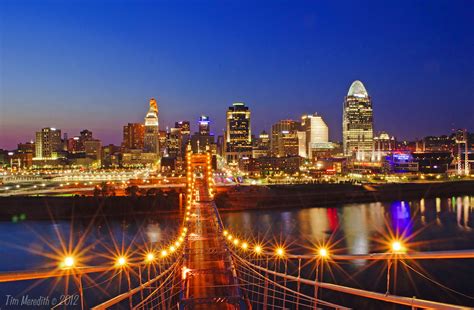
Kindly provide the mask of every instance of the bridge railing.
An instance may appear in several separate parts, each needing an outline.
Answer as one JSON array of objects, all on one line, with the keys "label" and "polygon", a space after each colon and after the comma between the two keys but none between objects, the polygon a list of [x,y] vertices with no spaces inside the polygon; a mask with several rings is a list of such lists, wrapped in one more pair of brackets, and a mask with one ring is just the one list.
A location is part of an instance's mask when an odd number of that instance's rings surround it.
[{"label": "bridge railing", "polygon": [[[322,289],[327,289],[332,291],[389,303],[422,308],[451,309],[465,309],[469,307],[410,297],[399,296],[390,294],[391,276],[391,268],[393,264],[399,263],[411,270],[418,273],[408,262],[421,260],[458,259],[474,259],[474,250],[443,251],[431,252],[408,252],[400,242],[394,242],[392,251],[385,253],[377,253],[358,255],[338,255],[330,253],[328,249],[320,248],[318,252],[312,255],[298,255],[287,253],[283,247],[277,247],[271,252],[264,250],[263,246],[256,244],[250,244],[231,235],[228,231],[224,229],[223,234],[230,246],[241,282],[246,294],[253,303],[264,308],[270,307],[313,308],[320,306],[332,308],[345,308],[342,306],[321,300],[317,293]],[[360,262],[365,260],[376,262],[384,262],[387,266],[387,292],[383,293],[324,282],[322,276],[324,267],[348,261]],[[420,275],[445,289],[442,285],[425,275]],[[447,289],[469,298],[474,298],[448,288]],[[315,266],[314,270],[308,273],[308,266]],[[311,279],[303,278],[308,277],[311,273],[316,276]],[[312,297],[307,294],[312,290],[314,294]],[[288,264],[292,264],[293,268],[288,268]],[[306,290],[302,290],[302,286],[306,286]],[[306,271],[301,271],[306,265]]]},{"label": "bridge railing", "polygon": [[[68,298],[63,298],[53,305],[53,308],[70,305],[74,296],[78,296],[78,303],[73,303],[83,309],[105,309],[120,304],[126,303],[129,309],[141,309],[159,306],[163,309],[169,309],[171,305],[177,305],[181,276],[181,250],[159,257],[146,257],[144,263],[130,263],[118,257],[116,264],[104,266],[62,267],[51,269],[8,272],[0,273],[0,285],[6,285],[10,283],[19,281],[32,282],[34,287],[49,280],[54,280],[52,288],[62,283],[64,288],[64,296]],[[94,307],[91,306],[111,292],[118,294]],[[101,292],[102,297],[97,295],[97,291]]]}]

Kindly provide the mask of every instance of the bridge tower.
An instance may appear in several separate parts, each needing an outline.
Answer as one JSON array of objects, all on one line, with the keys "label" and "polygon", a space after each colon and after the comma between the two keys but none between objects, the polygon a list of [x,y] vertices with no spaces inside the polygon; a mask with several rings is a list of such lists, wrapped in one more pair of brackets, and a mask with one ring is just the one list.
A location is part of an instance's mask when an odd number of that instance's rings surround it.
[{"label": "bridge tower", "polygon": [[191,145],[188,144],[186,155],[186,170],[187,200],[187,206],[191,205],[192,202],[195,197],[195,185],[196,177],[201,177],[204,181],[203,183],[207,188],[210,200],[214,197],[213,182],[212,158],[212,154],[208,146],[204,153],[193,153],[191,149]]},{"label": "bridge tower", "polygon": [[[457,174],[461,176],[464,172],[464,175],[469,175],[470,171],[468,153],[469,155],[468,148],[467,133],[466,129],[458,129],[456,132],[455,137],[455,141],[458,147],[456,160],[457,164]],[[462,158],[462,146],[464,143],[464,170],[463,172]]]}]

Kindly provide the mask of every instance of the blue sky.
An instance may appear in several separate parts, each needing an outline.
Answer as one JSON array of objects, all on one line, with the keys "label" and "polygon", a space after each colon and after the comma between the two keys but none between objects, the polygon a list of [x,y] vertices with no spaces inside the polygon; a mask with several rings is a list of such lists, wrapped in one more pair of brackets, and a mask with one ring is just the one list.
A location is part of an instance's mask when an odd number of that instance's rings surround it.
[{"label": "blue sky", "polygon": [[356,79],[363,81],[373,101],[376,131],[384,130],[400,138],[413,138],[433,134],[449,133],[451,129],[460,127],[474,130],[474,1],[139,1],[45,1],[1,0],[0,8],[0,148],[12,148],[19,142],[33,139],[35,130],[49,126],[60,128],[71,136],[88,127],[105,143],[120,143],[123,125],[129,122],[141,122],[146,112],[148,99],[155,96],[158,100],[162,128],[173,125],[176,120],[190,119],[194,130],[199,114],[211,115],[213,133],[220,134],[224,128],[225,110],[233,101],[244,101],[251,109],[254,134],[280,119],[299,118],[302,114],[318,112],[328,123],[332,140],[340,140],[343,99],[352,81]]}]

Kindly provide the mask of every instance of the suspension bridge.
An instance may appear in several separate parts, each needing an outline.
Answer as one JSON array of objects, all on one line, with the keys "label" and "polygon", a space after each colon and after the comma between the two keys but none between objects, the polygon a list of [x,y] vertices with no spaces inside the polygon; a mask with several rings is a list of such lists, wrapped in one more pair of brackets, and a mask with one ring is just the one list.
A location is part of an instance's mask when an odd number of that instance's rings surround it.
[{"label": "suspension bridge", "polygon": [[[228,228],[224,227],[214,200],[211,153],[192,154],[188,149],[187,158],[187,186],[186,205],[178,235],[161,249],[146,249],[137,257],[130,257],[124,254],[117,255],[109,264],[98,266],[80,266],[73,255],[66,254],[55,269],[0,273],[0,284],[24,281],[32,282],[53,279],[64,280],[66,289],[78,293],[68,295],[54,304],[50,304],[51,308],[65,308],[71,306],[82,309],[259,309],[349,309],[344,305],[324,300],[323,290],[334,292],[383,303],[415,308],[444,309],[468,309],[468,306],[444,303],[410,296],[391,294],[392,277],[392,266],[402,264],[417,272],[410,264],[419,260],[439,260],[474,259],[474,250],[429,252],[412,252],[405,250],[403,242],[395,241],[387,252],[358,255],[340,255],[331,253],[331,249],[324,247],[317,249],[313,255],[299,255],[288,253],[283,246],[269,247],[263,244],[241,240]],[[386,288],[384,292],[366,290],[323,281],[323,273],[330,265],[346,261],[370,261],[386,265]],[[107,296],[100,301],[90,297],[92,291]]]}]

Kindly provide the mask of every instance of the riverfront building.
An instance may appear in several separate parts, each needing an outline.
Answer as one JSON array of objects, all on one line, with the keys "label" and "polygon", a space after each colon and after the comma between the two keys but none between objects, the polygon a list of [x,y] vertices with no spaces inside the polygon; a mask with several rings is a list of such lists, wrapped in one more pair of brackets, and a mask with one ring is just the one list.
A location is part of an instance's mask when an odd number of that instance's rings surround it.
[{"label": "riverfront building", "polygon": [[315,113],[313,114],[303,115],[301,125],[305,140],[305,153],[306,157],[310,159],[314,159],[318,154],[330,152],[334,148],[333,144],[329,142],[328,127],[323,118]]},{"label": "riverfront building", "polygon": [[352,157],[358,161],[368,161],[372,159],[373,147],[373,112],[371,99],[366,89],[361,81],[356,80],[351,85],[343,104],[343,126],[342,130],[343,134],[343,147],[344,155]]}]

